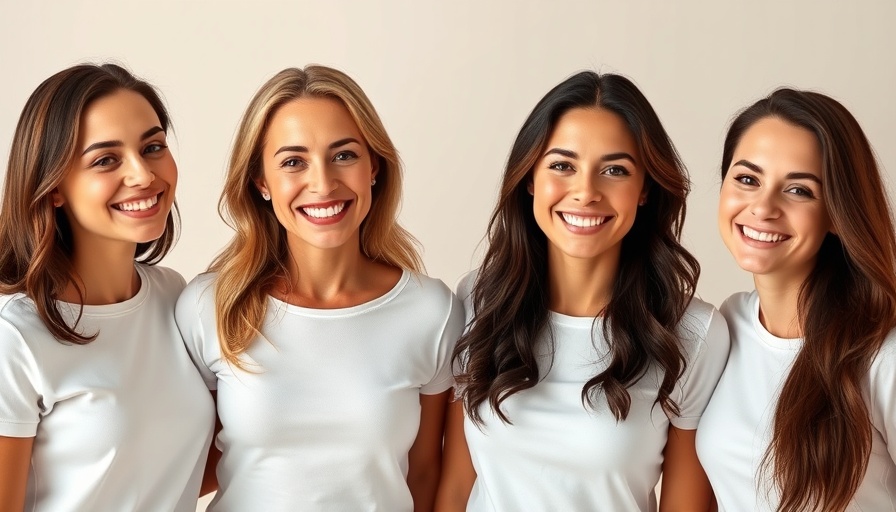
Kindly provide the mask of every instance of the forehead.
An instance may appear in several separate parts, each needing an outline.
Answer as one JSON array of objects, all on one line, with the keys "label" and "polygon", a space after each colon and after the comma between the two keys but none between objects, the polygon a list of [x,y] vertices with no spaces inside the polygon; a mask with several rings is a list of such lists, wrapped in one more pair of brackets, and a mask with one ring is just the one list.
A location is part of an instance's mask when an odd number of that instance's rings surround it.
[{"label": "forehead", "polygon": [[142,95],[130,90],[121,89],[90,102],[82,113],[79,128],[79,146],[84,146],[96,141],[113,140],[119,140],[123,141],[139,137],[150,128],[160,125],[160,120],[150,104]]},{"label": "forehead", "polygon": [[758,121],[745,131],[734,151],[733,164],[742,159],[746,159],[768,171],[779,170],[783,172],[796,171],[811,172],[820,175],[821,167],[821,148],[815,135],[808,130],[775,117],[767,117]]},{"label": "forehead", "polygon": [[574,108],[563,114],[558,120],[548,141],[548,147],[564,146],[582,153],[591,148],[602,153],[624,151],[634,155],[636,151],[636,143],[628,127],[618,114],[602,108]]},{"label": "forehead", "polygon": [[315,97],[303,97],[289,102],[279,107],[271,118],[266,135],[266,141],[276,145],[287,142],[310,147],[316,144],[328,144],[332,141],[347,137],[353,137],[363,141],[358,127],[345,105],[336,99]]}]

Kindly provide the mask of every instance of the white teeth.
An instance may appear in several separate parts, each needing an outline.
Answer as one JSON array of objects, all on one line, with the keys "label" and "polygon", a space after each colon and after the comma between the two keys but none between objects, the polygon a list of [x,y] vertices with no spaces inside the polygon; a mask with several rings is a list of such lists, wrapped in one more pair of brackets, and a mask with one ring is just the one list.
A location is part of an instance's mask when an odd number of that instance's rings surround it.
[{"label": "white teeth", "polygon": [[742,226],[742,230],[745,236],[756,241],[769,242],[779,242],[790,237],[786,235],[769,233],[759,231],[746,226]]},{"label": "white teeth", "polygon": [[332,217],[340,213],[345,208],[345,201],[326,208],[316,208],[312,207],[306,208],[302,208],[303,212],[307,215],[314,218],[319,218],[319,219]]},{"label": "white teeth", "polygon": [[606,221],[607,217],[586,217],[574,215],[566,213],[561,213],[563,220],[568,224],[579,227],[593,227],[601,224]]},{"label": "white teeth", "polygon": [[158,201],[158,195],[157,195],[150,198],[114,205],[118,209],[124,211],[144,211],[149,209],[156,205]]}]

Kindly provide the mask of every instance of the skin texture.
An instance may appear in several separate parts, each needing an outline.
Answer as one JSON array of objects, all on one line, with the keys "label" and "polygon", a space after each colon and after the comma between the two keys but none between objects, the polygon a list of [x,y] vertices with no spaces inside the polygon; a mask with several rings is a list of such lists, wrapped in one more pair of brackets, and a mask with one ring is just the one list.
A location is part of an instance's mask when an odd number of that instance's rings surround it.
[{"label": "skin texture", "polygon": [[439,486],[435,509],[436,512],[461,512],[465,511],[476,475],[464,434],[464,416],[463,403],[459,401],[449,403],[445,426],[445,437],[443,455],[443,466],[442,477]]},{"label": "skin texture", "polygon": [[[731,166],[721,188],[719,208],[719,228],[723,241],[740,267],[754,274],[754,280],[760,296],[760,320],[771,333],[787,339],[800,336],[796,308],[799,288],[814,267],[817,254],[826,234],[831,230],[831,222],[822,197],[820,148],[812,132],[776,118],[766,118],[757,122],[745,132],[734,152]],[[744,232],[745,228],[776,235],[783,239],[775,242],[751,240]]]},{"label": "skin texture", "polygon": [[[72,260],[76,277],[84,292],[84,303],[90,305],[112,304],[132,298],[140,289],[140,280],[133,264],[137,243],[158,239],[164,231],[167,216],[173,203],[177,179],[177,167],[170,153],[156,113],[143,97],[131,91],[121,90],[93,101],[85,110],[80,121],[80,134],[73,160],[64,179],[52,194],[55,205],[63,209],[72,227],[74,244]],[[33,439],[0,437],[0,503],[8,510],[21,510],[24,503]],[[128,214],[114,207],[122,202],[159,197],[157,205],[145,212]],[[76,303],[81,300],[76,288],[71,286],[60,295],[61,300]]]},{"label": "skin texture", "polygon": [[695,443],[696,430],[681,430],[670,425],[667,442],[664,450],[663,473],[660,496],[659,511],[664,512],[689,511],[702,511],[713,510],[715,502],[708,480],[696,454]]},{"label": "skin texture", "polygon": [[[372,198],[371,183],[376,174],[370,151],[347,109],[337,100],[311,97],[292,101],[279,108],[271,119],[264,148],[264,175],[257,183],[260,190],[270,194],[275,214],[288,233],[290,248],[295,251],[307,246],[323,249],[332,249],[345,246],[357,236],[361,223],[369,212]],[[303,207],[332,206],[345,203],[344,219],[336,223],[325,225],[313,224]]]},{"label": "skin texture", "polygon": [[[622,240],[633,224],[639,203],[645,200],[645,172],[637,161],[638,150],[634,140],[619,116],[606,110],[595,108],[575,108],[561,116],[540,158],[533,169],[529,190],[533,195],[533,211],[536,222],[548,239],[548,267],[552,311],[574,316],[597,316],[609,300],[610,285],[616,273]],[[582,228],[564,220],[564,214],[579,217],[587,225],[603,222],[599,225]]]},{"label": "skin texture", "polygon": [[433,510],[435,500],[441,474],[443,428],[445,420],[446,407],[451,394],[451,390],[435,395],[420,395],[421,413],[421,422],[417,437],[408,454],[408,462],[409,466],[407,480],[414,502],[414,512],[424,512]]},{"label": "skin texture", "polygon": [[[378,171],[372,154],[348,110],[338,101],[326,98],[306,97],[289,102],[276,111],[269,124],[262,153],[263,174],[254,181],[260,192],[269,195],[276,216],[287,233],[290,258],[288,265],[290,277],[279,282],[271,292],[274,296],[293,305],[319,309],[345,308],[361,304],[382,296],[395,286],[402,274],[400,269],[371,260],[362,254],[360,247],[360,227],[371,208],[373,181]],[[408,454],[408,486],[413,498],[415,511],[431,511],[440,475],[441,455],[445,408],[449,394],[445,392],[437,395],[420,395],[421,419],[417,437]]]},{"label": "skin texture", "polygon": [[[80,134],[74,159],[65,177],[52,195],[55,205],[62,208],[71,224],[75,243],[72,260],[78,277],[86,285],[85,304],[97,305],[116,303],[132,297],[140,287],[133,262],[136,244],[157,239],[164,233],[166,219],[173,203],[177,180],[177,167],[169,149],[157,115],[145,99],[133,91],[121,90],[96,100],[85,109],[80,122]],[[118,206],[137,200],[150,201],[158,198],[156,205],[144,212],[124,212]],[[69,302],[80,302],[79,296],[73,286],[60,297]],[[127,279],[131,286],[119,289],[117,279]]]},{"label": "skin texture", "polygon": [[26,488],[29,471],[31,453],[34,438],[13,438],[0,436],[0,511],[19,511],[23,510],[25,503]]}]

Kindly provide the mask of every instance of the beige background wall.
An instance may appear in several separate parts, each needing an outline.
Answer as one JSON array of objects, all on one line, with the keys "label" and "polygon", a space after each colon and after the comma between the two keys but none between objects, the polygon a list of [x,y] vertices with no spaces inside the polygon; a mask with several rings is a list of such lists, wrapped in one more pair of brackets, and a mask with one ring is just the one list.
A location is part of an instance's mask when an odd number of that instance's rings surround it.
[{"label": "beige background wall", "polygon": [[320,63],[342,68],[357,80],[372,99],[407,165],[402,221],[423,243],[428,271],[451,285],[475,264],[505,159],[516,131],[537,100],[553,85],[579,69],[620,72],[634,79],[658,111],[691,172],[693,186],[684,241],[704,265],[699,294],[716,305],[732,292],[750,287],[750,278],[736,268],[718,237],[715,216],[720,148],[726,125],[735,111],[782,84],[819,90],[840,99],[859,118],[874,146],[891,183],[896,169],[896,30],[896,0],[864,0],[848,2],[821,0],[711,2],[707,1],[559,1],[481,0],[368,2],[356,1],[234,1],[0,0],[0,152],[5,160],[16,121],[27,96],[46,76],[78,61],[119,60],[162,89],[174,119],[180,179],[177,195],[183,218],[181,241],[165,262],[189,279],[202,270],[231,234],[216,215],[216,204],[234,128],[251,95],[263,81],[284,67]]}]

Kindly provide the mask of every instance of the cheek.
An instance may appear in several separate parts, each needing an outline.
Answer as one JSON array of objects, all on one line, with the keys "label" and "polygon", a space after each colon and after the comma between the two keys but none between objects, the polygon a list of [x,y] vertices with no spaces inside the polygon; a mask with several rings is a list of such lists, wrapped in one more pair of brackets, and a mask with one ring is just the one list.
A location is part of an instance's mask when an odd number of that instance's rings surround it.
[{"label": "cheek", "polygon": [[727,185],[723,185],[720,192],[718,211],[720,225],[729,223],[733,219],[735,215],[743,209],[745,202],[743,197],[737,191],[733,190]]},{"label": "cheek", "polygon": [[548,209],[558,202],[564,196],[565,192],[561,185],[554,180],[544,177],[536,176],[533,183],[533,202],[535,210]]}]

